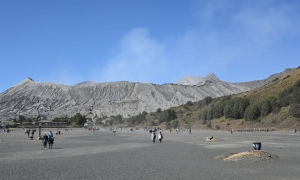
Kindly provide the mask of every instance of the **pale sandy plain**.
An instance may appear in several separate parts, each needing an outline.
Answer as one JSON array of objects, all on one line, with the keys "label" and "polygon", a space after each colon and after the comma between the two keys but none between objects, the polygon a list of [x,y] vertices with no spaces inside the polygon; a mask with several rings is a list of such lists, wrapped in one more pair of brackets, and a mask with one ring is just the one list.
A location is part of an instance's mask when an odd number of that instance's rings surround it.
[{"label": "pale sandy plain", "polygon": [[[292,131],[280,132],[235,132],[232,134],[226,131],[206,131],[192,130],[192,135],[187,132],[176,133],[167,131],[163,131],[164,138],[161,144],[157,142],[155,144],[151,142],[149,133],[142,130],[131,132],[127,129],[119,130],[114,134],[110,131],[102,129],[96,132],[79,129],[75,129],[67,132],[62,129],[62,134],[55,137],[54,149],[49,149],[43,150],[40,140],[30,140],[24,133],[24,129],[16,129],[10,133],[0,132],[0,179],[7,180],[11,179],[16,180],[31,179],[54,179],[58,180],[75,179],[128,179],[132,180],[137,179],[168,179],[172,180],[179,179],[228,179],[232,180],[253,179],[268,179],[273,180],[300,179],[300,134]],[[236,152],[252,151],[252,143],[256,141],[262,142],[262,150],[278,156],[280,158],[269,161],[257,162],[242,161],[234,162],[226,162],[216,156],[229,153]],[[223,139],[223,141],[213,142],[204,142],[205,138],[210,135]]]}]

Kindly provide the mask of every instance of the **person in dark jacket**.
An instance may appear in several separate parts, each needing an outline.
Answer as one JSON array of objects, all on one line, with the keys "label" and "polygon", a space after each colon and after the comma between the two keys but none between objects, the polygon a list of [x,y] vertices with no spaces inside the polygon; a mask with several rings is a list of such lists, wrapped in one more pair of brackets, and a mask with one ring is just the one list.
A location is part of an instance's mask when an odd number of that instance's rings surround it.
[{"label": "person in dark jacket", "polygon": [[155,142],[156,136],[155,132],[152,132],[151,137],[151,138],[153,142],[154,144]]},{"label": "person in dark jacket", "polygon": [[48,140],[48,138],[47,134],[45,134],[42,139],[42,144],[43,142],[44,149],[46,149]]}]

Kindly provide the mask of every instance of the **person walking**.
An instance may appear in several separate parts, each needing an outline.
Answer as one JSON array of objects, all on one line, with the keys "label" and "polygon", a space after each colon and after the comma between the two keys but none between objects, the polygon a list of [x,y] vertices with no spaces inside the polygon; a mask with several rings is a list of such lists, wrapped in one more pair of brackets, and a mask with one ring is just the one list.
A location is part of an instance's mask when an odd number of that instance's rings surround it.
[{"label": "person walking", "polygon": [[161,143],[163,138],[163,136],[161,132],[159,132],[158,137],[159,142]]},{"label": "person walking", "polygon": [[54,142],[54,137],[52,131],[50,130],[47,135],[48,137],[48,141],[52,140],[51,141],[52,145]]},{"label": "person walking", "polygon": [[53,137],[53,134],[51,130],[48,132],[48,138]]},{"label": "person walking", "polygon": [[44,149],[46,149],[48,140],[48,136],[49,135],[45,134],[42,139],[42,141]]},{"label": "person walking", "polygon": [[30,139],[33,140],[34,136],[34,130],[32,130],[31,133]]},{"label": "person walking", "polygon": [[155,132],[152,132],[151,137],[151,138],[153,142],[154,144],[155,142],[156,136]]}]

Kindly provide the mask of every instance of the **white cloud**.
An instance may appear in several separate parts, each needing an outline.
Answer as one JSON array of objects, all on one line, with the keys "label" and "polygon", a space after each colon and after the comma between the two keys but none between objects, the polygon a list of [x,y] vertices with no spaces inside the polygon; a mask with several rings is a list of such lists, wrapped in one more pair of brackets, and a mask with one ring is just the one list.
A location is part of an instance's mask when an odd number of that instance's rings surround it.
[{"label": "white cloud", "polygon": [[[107,65],[102,68],[101,76],[100,78],[109,81],[118,81],[123,80],[138,81],[142,81],[142,82],[156,78],[163,73],[166,68],[166,55],[165,44],[159,41],[154,38],[150,37],[149,33],[147,29],[140,28],[136,28],[131,31],[123,37],[117,49],[117,53],[107,61]],[[98,76],[96,72],[93,72]]]},{"label": "white cloud", "polygon": [[164,40],[159,40],[151,36],[150,30],[142,28],[135,28],[125,35],[120,41],[116,52],[107,62],[105,66],[94,71],[93,76],[96,81],[118,81],[122,80],[146,82],[161,83],[172,82],[184,75],[204,76],[211,72],[221,72],[226,73],[233,70],[233,66],[240,66],[237,68],[250,68],[256,66],[263,61],[272,61],[272,55],[269,55],[269,59],[262,59],[260,56],[271,50],[274,45],[282,43],[286,43],[284,38],[289,38],[294,36],[298,36],[300,31],[299,15],[296,8],[291,5],[277,3],[275,4],[271,1],[255,4],[258,1],[247,3],[234,4],[236,1],[222,1],[222,3],[216,5],[216,1],[202,1],[196,14],[200,16],[200,20],[196,25],[171,42]]},{"label": "white cloud", "polygon": [[249,8],[245,9],[240,13],[236,15],[234,19],[236,23],[236,25],[240,27],[244,33],[245,36],[249,36],[247,38],[257,44],[271,44],[281,40],[287,35],[295,35],[299,34],[300,30],[299,21],[299,15],[295,14],[295,9],[290,5],[285,4],[281,4],[276,7],[272,6],[267,8],[258,8],[254,9]]},{"label": "white cloud", "polygon": [[200,20],[196,29],[195,28],[196,33],[191,33],[194,35],[186,35],[196,47],[202,48],[198,52],[199,59],[206,58],[210,65],[216,64],[212,69],[217,71],[220,65],[223,65],[222,68],[238,63],[243,66],[256,65],[256,62],[269,61],[266,59],[261,60],[260,56],[265,53],[273,50],[273,46],[285,44],[287,38],[292,38],[299,35],[300,31],[299,13],[298,13],[296,8],[291,4],[285,4],[280,2],[270,1],[265,1],[263,2],[257,1],[235,1],[226,1],[226,0],[219,3],[221,1],[201,1],[198,6],[197,13]]}]

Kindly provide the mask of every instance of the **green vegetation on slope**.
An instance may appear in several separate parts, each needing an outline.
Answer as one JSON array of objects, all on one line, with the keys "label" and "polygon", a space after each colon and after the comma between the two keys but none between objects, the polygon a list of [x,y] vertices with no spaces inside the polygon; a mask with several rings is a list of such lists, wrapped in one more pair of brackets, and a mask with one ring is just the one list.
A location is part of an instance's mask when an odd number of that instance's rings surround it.
[{"label": "green vegetation on slope", "polygon": [[[232,120],[244,120],[241,125],[245,122],[262,122],[265,118],[271,114],[274,115],[280,115],[285,114],[285,117],[290,117],[299,121],[300,115],[300,68],[296,69],[284,77],[276,79],[267,85],[249,92],[215,98],[207,97],[202,100],[195,102],[190,102],[190,101],[183,105],[164,110],[159,109],[155,112],[147,114],[146,112],[141,113],[137,116],[135,116],[125,119],[129,126],[135,126],[139,125],[150,126],[158,126],[163,125],[167,128],[176,128],[183,125],[187,127],[194,123],[206,124],[208,128],[212,126],[211,121],[214,120],[219,119],[223,121]],[[217,124],[215,128],[219,129],[220,128]],[[230,126],[229,122],[226,126]]]}]

